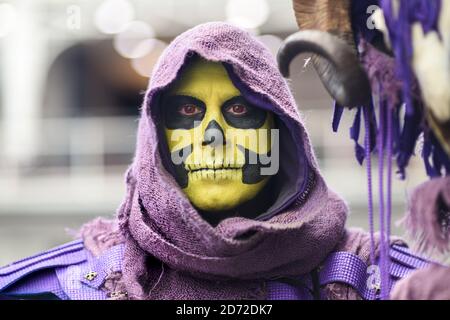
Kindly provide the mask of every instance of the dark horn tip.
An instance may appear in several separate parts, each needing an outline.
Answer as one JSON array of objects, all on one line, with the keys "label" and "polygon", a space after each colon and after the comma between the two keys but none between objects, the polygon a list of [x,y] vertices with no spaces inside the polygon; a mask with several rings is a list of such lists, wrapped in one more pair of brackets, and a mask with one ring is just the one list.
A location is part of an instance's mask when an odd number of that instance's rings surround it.
[{"label": "dark horn tip", "polygon": [[286,52],[286,43],[284,42],[278,51],[277,55],[277,59],[278,67],[283,77],[288,78],[290,75],[290,64],[293,58],[291,58],[287,57]]},{"label": "dark horn tip", "polygon": [[303,30],[295,33],[286,38],[279,50],[277,56],[278,67],[284,77],[289,77],[289,68],[292,61],[297,55],[307,52],[315,55],[320,58],[313,61],[314,66],[323,84],[333,98],[341,105],[348,107],[352,107],[365,104],[370,101],[371,93],[370,82],[364,69],[360,64],[359,60],[356,53],[345,41],[327,32],[316,30]]}]

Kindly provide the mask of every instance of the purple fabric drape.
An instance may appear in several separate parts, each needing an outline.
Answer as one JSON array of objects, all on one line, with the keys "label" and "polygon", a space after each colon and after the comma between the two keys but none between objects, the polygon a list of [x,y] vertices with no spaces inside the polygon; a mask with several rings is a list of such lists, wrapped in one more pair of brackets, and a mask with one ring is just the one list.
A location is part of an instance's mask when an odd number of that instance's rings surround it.
[{"label": "purple fabric drape", "polygon": [[[139,124],[136,156],[127,176],[127,195],[118,213],[120,227],[126,238],[123,274],[123,279],[130,299],[228,299],[265,298],[264,284],[266,280],[306,273],[317,267],[343,236],[347,208],[344,202],[326,186],[321,176],[306,132],[287,84],[279,72],[275,61],[267,49],[249,34],[230,25],[218,22],[200,25],[178,36],[163,53],[154,69],[146,95]],[[237,217],[225,219],[214,227],[207,223],[192,206],[172,177],[163,166],[158,144],[157,126],[158,120],[157,97],[178,75],[186,60],[194,53],[208,60],[224,62],[233,68],[233,72],[249,90],[270,102],[273,111],[289,130],[295,143],[289,148],[297,148],[296,157],[306,157],[312,178],[307,195],[299,193],[297,200],[282,207],[282,211],[265,221]],[[292,170],[291,175],[303,174]]]}]

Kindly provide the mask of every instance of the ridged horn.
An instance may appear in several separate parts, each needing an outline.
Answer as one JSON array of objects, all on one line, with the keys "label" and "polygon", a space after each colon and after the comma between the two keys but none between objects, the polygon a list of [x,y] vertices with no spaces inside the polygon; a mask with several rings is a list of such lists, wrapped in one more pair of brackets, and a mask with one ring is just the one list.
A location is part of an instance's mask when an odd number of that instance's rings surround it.
[{"label": "ridged horn", "polygon": [[317,30],[331,33],[343,40],[353,48],[354,48],[354,41],[350,18],[351,0],[293,0],[293,7],[297,23],[300,30]]},{"label": "ridged horn", "polygon": [[304,30],[296,33],[288,37],[284,42],[279,51],[277,56],[279,68],[284,77],[289,77],[289,65],[295,57],[302,53],[314,53],[314,65],[322,82],[329,93],[341,106],[352,107],[366,104],[369,101],[371,94],[370,82],[366,74],[353,50],[346,42],[331,34],[326,32],[315,30]]}]

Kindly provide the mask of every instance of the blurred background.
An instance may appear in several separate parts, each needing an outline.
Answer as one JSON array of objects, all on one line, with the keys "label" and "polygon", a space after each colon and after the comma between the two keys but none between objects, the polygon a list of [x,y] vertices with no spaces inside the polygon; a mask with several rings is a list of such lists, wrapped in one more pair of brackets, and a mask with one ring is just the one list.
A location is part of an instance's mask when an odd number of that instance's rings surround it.
[{"label": "blurred background", "polygon": [[[28,0],[0,1],[0,265],[60,244],[71,239],[67,229],[76,230],[84,222],[98,216],[113,217],[125,191],[123,180],[124,171],[133,158],[138,111],[152,68],[161,52],[174,37],[197,24],[209,21],[228,21],[253,32],[275,55],[282,40],[297,29],[290,0],[63,0]],[[367,228],[367,193],[365,169],[357,164],[348,131],[353,115],[345,114],[338,133],[331,131],[332,103],[305,55],[297,58],[291,68],[291,87],[312,139],[324,175],[330,186],[347,200],[351,209],[348,225]],[[413,159],[405,181],[394,181],[393,202],[394,222],[403,216],[406,200],[411,189],[426,178],[420,159]],[[394,225],[393,233],[402,235],[403,229]]]}]

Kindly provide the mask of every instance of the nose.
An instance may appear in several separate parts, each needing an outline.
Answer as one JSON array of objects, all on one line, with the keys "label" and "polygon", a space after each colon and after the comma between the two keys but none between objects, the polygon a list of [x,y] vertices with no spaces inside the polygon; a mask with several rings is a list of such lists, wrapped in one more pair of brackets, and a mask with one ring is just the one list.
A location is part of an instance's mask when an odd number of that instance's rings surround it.
[{"label": "nose", "polygon": [[208,123],[208,124],[205,130],[204,137],[202,143],[203,146],[209,145],[213,147],[221,145],[225,145],[225,141],[224,137],[225,137],[223,130],[219,124],[214,120],[213,120]]}]

